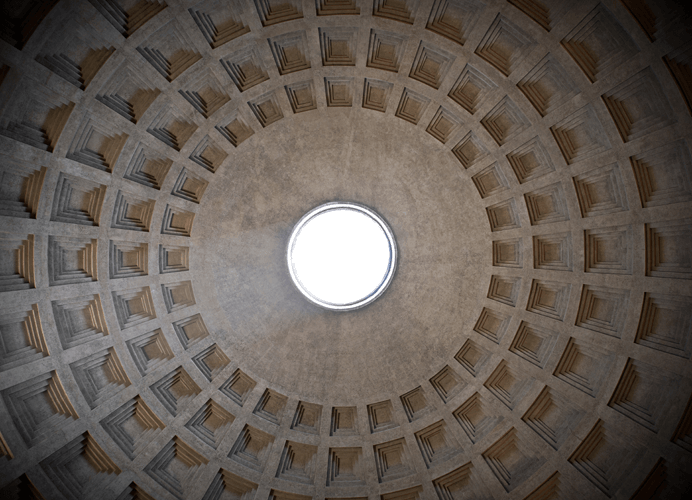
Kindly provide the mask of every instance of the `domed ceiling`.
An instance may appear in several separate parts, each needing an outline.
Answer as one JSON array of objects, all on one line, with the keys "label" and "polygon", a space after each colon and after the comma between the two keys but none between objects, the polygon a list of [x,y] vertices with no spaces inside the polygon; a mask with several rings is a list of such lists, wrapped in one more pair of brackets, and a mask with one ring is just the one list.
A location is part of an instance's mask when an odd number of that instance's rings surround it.
[{"label": "domed ceiling", "polygon": [[[4,3],[0,68],[0,498],[66,499],[484,499],[684,499],[692,483],[692,121],[692,47],[689,23],[673,5],[652,1],[462,0],[52,0]],[[326,310],[306,300],[292,283],[285,258],[292,227],[311,209],[333,200],[354,202],[372,208],[391,227],[398,249],[397,270],[387,291],[367,307],[347,312]]]}]

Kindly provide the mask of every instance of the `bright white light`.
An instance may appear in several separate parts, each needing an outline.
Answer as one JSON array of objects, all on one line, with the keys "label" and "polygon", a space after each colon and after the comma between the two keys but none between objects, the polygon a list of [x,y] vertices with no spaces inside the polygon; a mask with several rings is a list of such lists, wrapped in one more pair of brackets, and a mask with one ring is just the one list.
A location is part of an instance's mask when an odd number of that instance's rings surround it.
[{"label": "bright white light", "polygon": [[289,270],[296,285],[310,300],[324,307],[341,310],[358,308],[374,300],[385,290],[393,274],[396,255],[396,249],[391,232],[384,221],[374,213],[362,206],[348,203],[331,203],[318,207],[304,216],[295,227],[289,243],[288,254]]}]

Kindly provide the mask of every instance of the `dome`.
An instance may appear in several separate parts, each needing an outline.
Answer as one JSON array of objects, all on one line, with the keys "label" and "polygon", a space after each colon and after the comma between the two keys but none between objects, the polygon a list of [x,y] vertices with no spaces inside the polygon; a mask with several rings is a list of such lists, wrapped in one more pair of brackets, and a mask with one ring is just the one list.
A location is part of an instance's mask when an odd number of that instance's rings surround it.
[{"label": "dome", "polygon": [[[687,499],[692,486],[692,44],[689,20],[673,2],[529,0],[20,0],[4,5],[0,42],[0,497],[62,499],[424,500]],[[292,231],[307,213],[334,202],[367,208],[381,220],[397,257],[382,293],[354,310],[331,310],[311,301],[296,287],[286,258]]]}]

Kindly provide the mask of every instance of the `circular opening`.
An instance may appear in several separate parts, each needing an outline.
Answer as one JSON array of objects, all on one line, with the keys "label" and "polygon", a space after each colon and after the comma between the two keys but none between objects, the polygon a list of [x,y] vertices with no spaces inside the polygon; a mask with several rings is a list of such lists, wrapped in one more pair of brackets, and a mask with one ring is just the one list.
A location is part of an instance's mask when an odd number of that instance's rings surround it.
[{"label": "circular opening", "polygon": [[396,247],[392,232],[382,218],[371,210],[361,205],[343,202],[334,202],[319,206],[304,215],[294,228],[289,241],[287,258],[290,274],[297,288],[313,303],[332,310],[350,310],[362,307],[373,301],[383,293],[392,279],[396,262]]}]

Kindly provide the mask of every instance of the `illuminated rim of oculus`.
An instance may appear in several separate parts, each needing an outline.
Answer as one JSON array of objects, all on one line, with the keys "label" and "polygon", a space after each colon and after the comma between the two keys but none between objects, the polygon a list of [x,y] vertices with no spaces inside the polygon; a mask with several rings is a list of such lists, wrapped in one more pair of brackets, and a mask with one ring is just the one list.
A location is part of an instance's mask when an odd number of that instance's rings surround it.
[{"label": "illuminated rim of oculus", "polygon": [[308,300],[326,309],[345,311],[361,308],[377,299],[386,290],[392,279],[396,268],[397,250],[392,231],[383,219],[373,211],[365,206],[349,202],[331,202],[319,206],[306,213],[294,227],[288,243],[287,260],[289,271],[294,284]]}]

